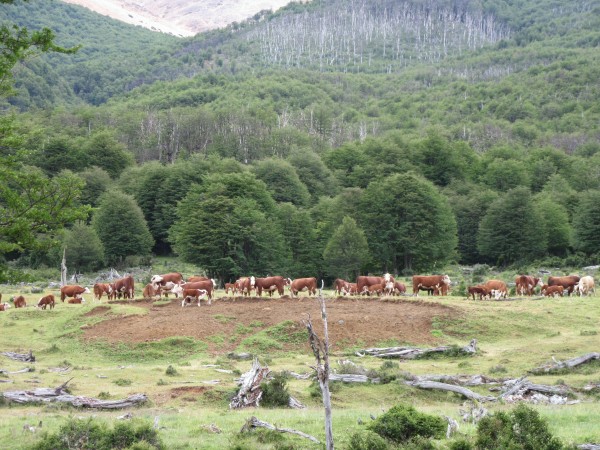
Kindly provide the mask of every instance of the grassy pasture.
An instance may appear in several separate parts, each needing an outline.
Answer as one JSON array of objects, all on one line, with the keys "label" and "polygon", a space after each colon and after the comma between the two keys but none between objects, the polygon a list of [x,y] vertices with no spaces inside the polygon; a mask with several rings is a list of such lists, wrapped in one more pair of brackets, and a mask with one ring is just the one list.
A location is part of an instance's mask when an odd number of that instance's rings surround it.
[{"label": "grassy pasture", "polygon": [[[0,314],[0,351],[34,352],[37,363],[25,364],[0,356],[0,369],[13,372],[27,366],[34,368],[35,372],[6,375],[13,383],[0,383],[2,391],[56,386],[73,377],[69,385],[73,394],[92,397],[119,398],[138,392],[146,393],[151,400],[148,405],[131,411],[135,417],[152,421],[158,416],[163,440],[169,449],[221,449],[238,445],[242,448],[275,448],[279,439],[268,434],[247,438],[238,437],[238,432],[247,418],[254,415],[265,421],[300,430],[324,439],[320,398],[311,395],[310,381],[291,379],[289,385],[291,394],[309,407],[304,410],[269,409],[230,411],[227,402],[236,389],[235,379],[250,367],[250,362],[228,359],[217,343],[230,340],[236,343],[237,350],[253,352],[274,371],[308,372],[314,360],[295,334],[289,336],[287,323],[269,327],[259,321],[237,327],[233,335],[218,334],[199,339],[182,336],[134,344],[83,341],[84,329],[99,322],[120,316],[148,314],[148,309],[135,304],[102,304],[107,307],[97,314],[99,304],[89,296],[85,305],[68,305],[59,302],[54,310],[12,309]],[[464,345],[472,338],[478,339],[479,353],[473,357],[440,358],[401,362],[398,368],[387,369],[400,377],[388,384],[336,385],[333,389],[334,434],[338,448],[344,448],[352,432],[359,429],[358,420],[369,422],[369,414],[378,415],[400,401],[410,403],[424,412],[446,414],[458,420],[463,399],[454,394],[416,390],[403,384],[402,374],[483,374],[499,377],[518,377],[553,358],[564,359],[600,350],[600,298],[587,298],[472,302],[456,296],[437,298],[422,296],[412,301],[435,302],[452,307],[460,312],[452,319],[433,317],[430,331],[438,343]],[[68,420],[92,416],[110,423],[126,411],[97,412],[56,405],[25,406],[0,404],[0,448],[25,449],[40,437],[22,429],[24,424],[36,425],[41,420],[45,431],[55,431]],[[600,442],[600,429],[595,425],[600,418],[600,404],[595,396],[582,396],[582,403],[568,406],[536,406],[557,436],[568,442]],[[600,383],[600,364],[592,363],[570,373],[528,377],[533,381],[546,384],[564,383],[579,388],[590,382]],[[380,370],[383,360],[355,356],[356,343],[343,348],[338,345],[332,358],[334,370],[339,359],[349,359],[369,369]],[[308,441],[284,434],[282,438],[300,448],[319,448]],[[3,287],[4,300],[18,292],[18,287]],[[213,315],[215,322],[226,323],[235,319],[226,315]],[[461,424],[460,433],[474,433],[473,425]],[[399,343],[391,336],[377,345],[388,346]],[[512,405],[488,404],[489,410],[507,409]],[[45,293],[26,295],[30,304]],[[214,433],[207,428],[211,424],[218,426],[223,433]],[[280,349],[270,341],[285,341],[287,345]],[[317,332],[321,330],[318,318],[313,318]],[[226,374],[216,369],[233,371]]]}]

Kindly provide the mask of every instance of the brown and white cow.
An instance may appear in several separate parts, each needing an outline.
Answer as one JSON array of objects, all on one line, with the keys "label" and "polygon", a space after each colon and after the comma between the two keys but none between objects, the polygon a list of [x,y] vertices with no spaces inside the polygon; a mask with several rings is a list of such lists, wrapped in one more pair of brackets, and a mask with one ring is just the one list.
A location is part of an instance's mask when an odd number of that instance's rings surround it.
[{"label": "brown and white cow", "polygon": [[383,285],[385,289],[391,282],[392,287],[394,282],[394,278],[391,274],[387,273],[383,277],[369,276],[358,276],[356,282],[358,292],[362,294],[366,290],[363,288],[378,284]]},{"label": "brown and white cow", "polygon": [[236,283],[226,283],[224,284],[225,294],[228,295],[230,291],[234,296],[237,292],[236,285]]},{"label": "brown and white cow", "polygon": [[562,285],[551,285],[553,286],[544,285],[542,289],[542,293],[543,295],[548,297],[553,296],[555,297],[559,295],[563,297],[565,289]]},{"label": "brown and white cow", "polygon": [[543,283],[541,279],[539,278],[528,275],[518,275],[515,279],[515,291],[517,295],[526,295],[530,296],[534,294],[534,290],[537,285],[541,287]]},{"label": "brown and white cow", "polygon": [[270,276],[272,277],[255,278],[255,283],[257,295],[260,296],[262,295],[262,291],[265,290],[269,291],[274,286],[281,297],[284,293],[284,287],[289,284],[285,278],[281,276]]},{"label": "brown and white cow", "polygon": [[110,300],[111,296],[112,288],[110,284],[106,283],[97,283],[93,285],[94,299],[99,300],[101,300],[102,297],[105,293]]},{"label": "brown and white cow", "polygon": [[20,295],[16,297],[15,297],[13,303],[14,301],[14,307],[17,308],[21,308],[26,307],[26,301],[24,297],[25,296]]},{"label": "brown and white cow", "polygon": [[566,289],[569,295],[571,295],[575,287],[580,282],[580,277],[576,275],[569,275],[571,276],[552,277],[552,276],[548,278],[548,286],[555,286],[559,285]]},{"label": "brown and white cow", "polygon": [[169,273],[160,275],[153,275],[150,282],[154,287],[156,289],[161,286],[164,286],[167,282],[171,282],[177,284],[181,284],[183,281],[183,277],[181,273],[173,272]]},{"label": "brown and white cow", "polygon": [[358,289],[356,283],[351,283],[347,282],[342,288],[342,295],[347,296],[345,295],[350,295],[354,296],[355,295],[359,295]]},{"label": "brown and white cow", "polygon": [[160,296],[160,291],[155,289],[152,283],[148,283],[144,288],[142,294],[144,299],[151,299],[157,296],[157,295]]},{"label": "brown and white cow", "polygon": [[393,291],[394,295],[401,295],[406,293],[406,286],[404,283],[397,281],[395,281],[394,284],[394,289]]},{"label": "brown and white cow", "polygon": [[381,284],[376,284],[368,286],[369,287],[366,286],[362,289],[364,293],[370,296],[372,294],[376,295],[381,296],[385,288],[385,285],[380,283]]},{"label": "brown and white cow", "polygon": [[71,297],[76,298],[80,296],[85,293],[90,293],[89,288],[76,285],[66,285],[60,288],[61,296],[61,301],[64,302],[66,298]]},{"label": "brown and white cow", "polygon": [[[590,296],[595,292],[595,282],[593,276],[583,276],[579,281],[577,287],[577,293],[581,296],[587,295]],[[16,308],[16,302],[15,305]]]},{"label": "brown and white cow", "polygon": [[69,304],[80,304],[85,303],[85,299],[81,297],[73,297],[75,298],[70,298],[68,301]]},{"label": "brown and white cow", "polygon": [[338,278],[333,282],[334,292],[338,295],[343,295],[342,293],[342,289],[348,287],[346,286],[350,283],[344,279]]},{"label": "brown and white cow", "polygon": [[117,296],[120,300],[121,296],[127,299],[133,299],[135,294],[135,283],[133,277],[130,275],[114,281],[111,285],[112,291],[111,295],[113,299]]},{"label": "brown and white cow", "polygon": [[5,311],[11,307],[12,306],[8,303],[0,303],[0,311]]},{"label": "brown and white cow", "polygon": [[441,293],[441,295],[447,295],[451,282],[450,278],[446,275],[430,275],[426,276],[420,275],[416,275],[412,277],[413,291],[413,295],[418,295],[419,290],[433,291],[434,294],[437,295]]},{"label": "brown and white cow", "polygon": [[[507,284],[501,280],[497,280],[493,279],[495,280],[490,280],[486,281],[483,285],[496,299],[504,298],[508,298],[508,291]],[[492,293],[492,291],[499,291],[496,293]]]},{"label": "brown and white cow", "polygon": [[52,310],[54,308],[55,304],[55,299],[54,295],[50,294],[49,295],[42,297],[38,302],[37,307],[45,310],[48,305]]},{"label": "brown and white cow", "polygon": [[213,290],[214,286],[212,280],[206,280],[204,281],[194,282],[190,282],[178,285],[175,286],[172,291],[174,293],[179,297],[180,296],[184,298],[188,296],[196,296],[199,290],[205,290],[207,296],[209,300],[209,305],[212,298]]},{"label": "brown and white cow", "polygon": [[475,294],[478,294],[479,298],[479,300],[481,300],[485,298],[489,298],[490,294],[490,291],[484,286],[480,285],[477,285],[473,286],[468,286],[467,291],[467,300],[471,295],[474,301],[475,299]]},{"label": "brown and white cow", "polygon": [[298,296],[298,293],[302,291],[307,291],[308,295],[316,295],[317,287],[317,280],[314,276],[309,278],[299,278],[295,279],[289,283],[289,288],[291,293],[293,297]]},{"label": "brown and white cow", "polygon": [[[200,300],[207,296],[208,292],[204,289],[184,289],[183,294],[182,307],[187,306],[185,305],[191,304],[192,301],[197,300],[198,306],[202,306]],[[211,306],[211,300],[210,297],[207,304]]]},{"label": "brown and white cow", "polygon": [[242,277],[235,281],[235,289],[239,292],[244,296],[250,296],[252,290],[256,289],[255,282],[255,276],[249,277]]}]

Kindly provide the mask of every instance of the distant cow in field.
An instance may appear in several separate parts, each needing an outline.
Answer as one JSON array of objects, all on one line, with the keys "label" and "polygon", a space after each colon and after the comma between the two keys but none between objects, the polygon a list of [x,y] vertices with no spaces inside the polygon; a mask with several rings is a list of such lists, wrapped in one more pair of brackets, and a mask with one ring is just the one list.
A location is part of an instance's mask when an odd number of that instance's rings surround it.
[{"label": "distant cow in field", "polygon": [[593,276],[583,276],[579,281],[577,287],[577,293],[581,296],[587,295],[591,296],[595,291],[595,284]]},{"label": "distant cow in field", "polygon": [[299,278],[295,279],[289,283],[289,288],[293,297],[298,296],[299,292],[303,291],[307,291],[308,295],[316,295],[317,287],[317,280],[314,276],[310,278]]},{"label": "distant cow in field", "polygon": [[153,283],[148,283],[144,288],[142,294],[144,299],[150,299],[156,297],[157,295],[160,296],[160,290],[156,290],[152,284]]},{"label": "distant cow in field", "polygon": [[101,300],[102,297],[105,293],[110,300],[112,289],[111,285],[107,283],[97,283],[93,285],[94,298],[97,300]]},{"label": "distant cow in field", "polygon": [[471,295],[474,301],[475,299],[475,294],[479,295],[479,300],[483,300],[482,299],[490,296],[490,291],[483,286],[479,285],[475,285],[477,286],[469,286],[467,289],[467,300]]},{"label": "distant cow in field", "polygon": [[85,299],[84,299],[81,297],[73,297],[75,298],[70,298],[68,301],[69,304],[80,304],[85,303]]},{"label": "distant cow in field", "polygon": [[526,275],[518,275],[515,279],[515,291],[517,295],[526,295],[530,296],[534,294],[534,290],[536,286],[542,286],[543,282],[540,278],[536,278],[532,276]]},{"label": "distant cow in field", "polygon": [[375,285],[366,286],[362,289],[366,289],[366,293],[369,295],[373,294],[376,295],[381,296],[384,290],[385,289],[383,284],[373,284]]},{"label": "distant cow in field", "polygon": [[66,285],[60,288],[61,296],[61,301],[64,302],[66,298],[71,297],[76,298],[80,296],[85,293],[90,293],[89,288],[76,285]]},{"label": "distant cow in field", "polygon": [[[198,306],[202,305],[201,304],[200,300],[205,297],[206,297],[208,293],[205,289],[184,289],[183,292],[184,296],[182,302],[182,307],[191,304],[191,302],[195,300],[198,302]],[[210,306],[211,302],[210,297],[207,304]]]},{"label": "distant cow in field", "polygon": [[544,285],[542,292],[543,295],[548,297],[552,296],[555,297],[559,295],[563,297],[565,288],[561,285],[554,285],[550,286]]},{"label": "distant cow in field", "polygon": [[5,311],[11,307],[9,303],[0,303],[0,311]]},{"label": "distant cow in field", "polygon": [[430,275],[428,276],[416,275],[412,277],[413,291],[413,295],[418,295],[419,290],[425,290],[430,291],[432,290],[435,295],[447,295],[451,284],[451,281],[448,275]]},{"label": "distant cow in field", "polygon": [[229,294],[230,291],[233,295],[235,295],[237,291],[236,288],[236,284],[234,283],[225,283],[224,285],[225,293],[228,294]]},{"label": "distant cow in field", "polygon": [[37,307],[45,310],[48,305],[52,310],[54,308],[55,304],[55,299],[54,295],[50,294],[41,298],[38,302]]},{"label": "distant cow in field", "polygon": [[356,283],[351,283],[347,282],[342,288],[342,295],[357,295],[359,294],[358,289]]},{"label": "distant cow in field", "polygon": [[[359,293],[368,292],[368,287],[374,285],[378,284],[382,285],[384,290],[388,283],[392,283],[391,285],[392,287],[394,282],[394,278],[391,274],[387,273],[382,277],[372,276],[358,276],[356,281],[357,289]],[[364,287],[367,287],[367,290],[365,291]]]},{"label": "distant cow in field", "polygon": [[[488,280],[482,285],[497,299],[504,298],[508,298],[508,290],[507,285],[504,281],[500,280]],[[498,293],[493,294],[492,291],[498,291]]]},{"label": "distant cow in field", "polygon": [[127,299],[133,299],[135,294],[135,283],[133,277],[130,275],[114,281],[111,285],[112,291],[112,297],[118,296],[119,299],[122,296]]},{"label": "distant cow in field", "polygon": [[175,286],[172,291],[174,293],[179,297],[180,296],[185,299],[185,297],[191,296],[197,298],[198,294],[198,290],[205,290],[210,303],[212,299],[213,289],[214,286],[212,280],[204,280],[206,281],[194,282],[190,282]]},{"label": "distant cow in field", "polygon": [[242,277],[238,279],[235,283],[235,289],[243,295],[248,297],[251,293],[251,291],[255,289],[255,276],[249,277]]},{"label": "distant cow in field", "polygon": [[181,273],[174,272],[160,275],[153,275],[151,278],[151,283],[155,289],[158,289],[159,287],[164,286],[167,282],[171,282],[177,284],[183,283],[183,277]]},{"label": "distant cow in field", "polygon": [[394,289],[393,293],[399,295],[405,294],[406,292],[406,286],[404,283],[397,281],[395,281],[394,284]]},{"label": "distant cow in field", "polygon": [[255,283],[257,295],[260,296],[262,295],[262,291],[265,290],[269,291],[271,287],[275,287],[275,288],[281,297],[284,293],[284,288],[288,283],[284,277],[280,276],[270,276],[272,277],[255,278]]},{"label": "distant cow in field", "polygon": [[176,298],[179,298],[179,288],[177,287],[186,283],[178,284],[170,281],[165,283],[163,284],[165,285],[159,285],[157,291],[157,295],[161,296],[161,295],[167,298],[168,298],[169,294],[174,294]]},{"label": "distant cow in field", "polygon": [[555,286],[559,285],[566,289],[569,295],[571,295],[576,286],[580,282],[580,277],[576,275],[569,275],[571,276],[552,277],[552,276],[548,278],[548,286]]},{"label": "distant cow in field", "polygon": [[26,301],[24,297],[25,296],[20,295],[14,298],[14,307],[17,308],[21,308],[26,307]]},{"label": "distant cow in field", "polygon": [[334,291],[337,295],[343,295],[342,293],[342,289],[346,287],[350,283],[344,279],[338,278],[334,281],[333,285]]}]

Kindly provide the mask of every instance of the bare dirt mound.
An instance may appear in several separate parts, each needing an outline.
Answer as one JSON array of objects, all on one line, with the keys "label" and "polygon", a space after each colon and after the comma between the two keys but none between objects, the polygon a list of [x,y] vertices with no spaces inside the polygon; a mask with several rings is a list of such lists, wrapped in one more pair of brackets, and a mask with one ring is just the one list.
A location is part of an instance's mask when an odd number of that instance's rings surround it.
[{"label": "bare dirt mound", "polygon": [[[195,305],[182,308],[179,300],[162,307],[153,307],[151,301],[136,302],[140,307],[149,308],[148,315],[110,318],[85,330],[84,339],[101,339],[110,342],[123,342],[134,343],[155,341],[174,336],[186,336],[205,341],[210,344],[213,340],[207,338],[218,336],[226,337],[219,344],[218,351],[230,351],[236,348],[242,338],[286,321],[292,321],[291,330],[296,332],[305,328],[302,322],[310,314],[317,331],[321,332],[319,304],[315,299],[264,298],[234,299],[225,297],[216,300],[209,306],[203,304],[200,308]],[[371,346],[386,340],[393,340],[414,344],[432,344],[437,340],[431,333],[432,318],[452,318],[461,315],[458,310],[438,303],[413,300],[385,301],[378,299],[356,299],[338,298],[327,300],[327,308],[330,339],[335,349],[356,345]],[[212,351],[216,346],[210,345]]]}]

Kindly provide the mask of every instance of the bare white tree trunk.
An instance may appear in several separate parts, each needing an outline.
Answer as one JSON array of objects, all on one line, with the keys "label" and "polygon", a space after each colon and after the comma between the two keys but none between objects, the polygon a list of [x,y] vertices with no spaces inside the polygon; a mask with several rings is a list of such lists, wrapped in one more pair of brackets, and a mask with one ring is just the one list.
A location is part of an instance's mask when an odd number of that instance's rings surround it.
[{"label": "bare white tree trunk", "polygon": [[66,248],[64,248],[63,251],[63,256],[61,264],[61,286],[63,286],[67,284],[67,276],[66,255]]}]

